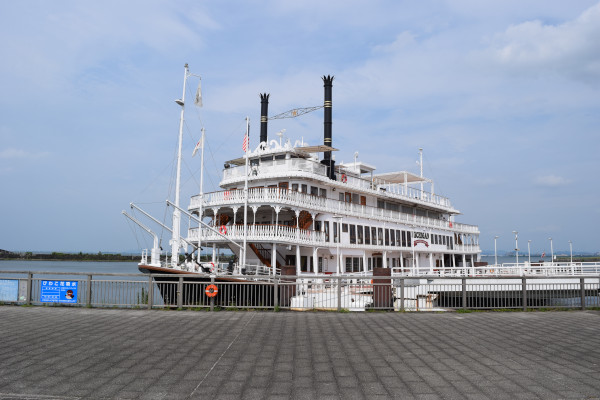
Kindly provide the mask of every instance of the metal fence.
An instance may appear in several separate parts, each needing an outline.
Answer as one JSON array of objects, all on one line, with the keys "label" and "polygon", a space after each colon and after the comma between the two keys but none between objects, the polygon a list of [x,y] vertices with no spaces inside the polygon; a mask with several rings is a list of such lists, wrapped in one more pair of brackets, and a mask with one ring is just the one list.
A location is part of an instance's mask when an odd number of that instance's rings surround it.
[{"label": "metal fence", "polygon": [[[490,277],[480,278],[420,276],[416,277],[381,276],[359,277],[350,275],[332,276],[288,276],[266,277],[241,275],[222,277],[201,275],[85,274],[9,271],[0,271],[0,304],[19,304],[158,309],[162,308],[223,309],[268,309],[354,311],[383,310],[404,311],[438,311],[458,309],[502,309],[581,308],[600,307],[600,276],[538,277]],[[54,297],[47,295],[49,284],[58,293]],[[70,287],[72,296],[65,295]]]}]

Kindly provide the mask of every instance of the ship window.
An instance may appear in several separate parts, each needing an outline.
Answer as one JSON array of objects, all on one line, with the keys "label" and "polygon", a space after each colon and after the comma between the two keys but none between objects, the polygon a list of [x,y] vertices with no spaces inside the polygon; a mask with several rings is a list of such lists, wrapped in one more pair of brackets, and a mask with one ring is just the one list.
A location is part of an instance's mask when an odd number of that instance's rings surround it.
[{"label": "ship window", "polygon": [[421,216],[426,217],[426,211],[422,209],[416,209],[416,214],[417,216]]},{"label": "ship window", "polygon": [[326,189],[321,188],[320,187],[319,192],[320,197],[326,197]]},{"label": "ship window", "polygon": [[414,209],[410,207],[406,206],[402,206],[402,212],[408,214],[412,215]]},{"label": "ship window", "polygon": [[301,189],[302,187],[302,192],[305,193],[307,193],[308,189],[308,186],[306,184],[302,184]]},{"label": "ship window", "polygon": [[370,242],[374,245],[378,244],[377,243],[377,236],[376,229],[375,227],[371,227],[371,235],[372,241]]},{"label": "ship window", "polygon": [[385,245],[388,246],[389,246],[390,240],[390,233],[389,229],[385,229]]},{"label": "ship window", "polygon": [[401,232],[400,230],[396,230],[396,246],[400,246],[402,245],[401,236]]},{"label": "ship window", "polygon": [[339,193],[339,200],[340,202],[344,202],[344,193]]},{"label": "ship window", "polygon": [[345,193],[345,202],[350,203],[352,200],[352,194],[350,193]]},{"label": "ship window", "polygon": [[304,272],[308,272],[308,263],[307,256],[302,256],[300,257],[301,271]]},{"label": "ship window", "polygon": [[366,197],[364,196],[360,196],[360,204],[364,206],[366,206]]},{"label": "ship window", "polygon": [[383,243],[383,228],[378,228],[377,231],[377,239],[378,237],[377,243],[380,245],[384,244]]},{"label": "ship window", "polygon": [[352,224],[349,226],[350,230],[349,234],[350,238],[350,244],[356,244],[356,226]]},{"label": "ship window", "polygon": [[318,272],[321,273],[323,272],[323,257],[318,257]]},{"label": "ship window", "polygon": [[395,245],[395,230],[391,229],[393,230],[390,230],[390,245],[393,246]]},{"label": "ship window", "polygon": [[355,193],[353,193],[352,196],[352,203],[357,204],[359,204],[360,198],[359,194]]},{"label": "ship window", "polygon": [[259,160],[257,159],[251,159],[250,162],[250,166],[258,166],[259,164]]},{"label": "ship window", "polygon": [[363,244],[363,226],[359,225],[357,225],[357,243],[359,244]]},{"label": "ship window", "polygon": [[378,199],[377,202],[377,208],[382,209],[386,208],[385,207],[385,202],[382,200]]},{"label": "ship window", "polygon": [[368,265],[368,270],[370,271],[372,268],[372,261],[370,257],[367,259]]},{"label": "ship window", "polygon": [[366,226],[364,228],[364,243],[368,245],[370,244],[370,227]]},{"label": "ship window", "polygon": [[282,155],[275,155],[275,160],[284,160],[285,158],[285,154],[280,154]]},{"label": "ship window", "polygon": [[311,195],[318,196],[318,192],[319,188],[317,187],[311,186],[311,191]]},{"label": "ship window", "polygon": [[326,242],[329,242],[329,221],[324,221],[324,225],[325,239]]},{"label": "ship window", "polygon": [[352,257],[346,257],[346,264],[345,271],[348,272],[352,272]]},{"label": "ship window", "polygon": [[260,158],[261,163],[262,162],[267,161],[271,161],[273,160],[273,156],[268,156]]},{"label": "ship window", "polygon": [[344,233],[348,233],[348,225],[347,223],[343,223],[342,226],[342,232]]},{"label": "ship window", "polygon": [[411,233],[410,231],[406,231],[406,239],[408,246],[408,247],[412,247],[411,238]]},{"label": "ship window", "polygon": [[321,221],[314,221],[314,230],[317,231],[321,231]]},{"label": "ship window", "polygon": [[296,183],[292,183],[292,190],[294,191],[298,191],[298,188],[300,186]]},{"label": "ship window", "polygon": [[287,182],[280,182],[279,184],[279,188],[284,189],[288,189],[288,187],[289,183]]},{"label": "ship window", "polygon": [[338,223],[334,222],[333,222],[333,230],[334,242],[337,243],[339,242]]},{"label": "ship window", "polygon": [[354,257],[353,260],[353,272],[360,272],[360,261],[363,259],[356,257]]}]

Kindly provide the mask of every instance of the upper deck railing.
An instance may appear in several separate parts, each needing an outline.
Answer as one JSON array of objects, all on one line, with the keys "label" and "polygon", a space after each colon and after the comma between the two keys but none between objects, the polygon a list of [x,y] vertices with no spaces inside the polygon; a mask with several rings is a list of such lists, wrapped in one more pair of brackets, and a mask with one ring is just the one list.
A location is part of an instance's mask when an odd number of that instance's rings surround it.
[{"label": "upper deck railing", "polygon": [[[446,197],[427,192],[408,185],[389,183],[379,179],[371,180],[337,173],[336,180],[338,185],[342,185],[350,190],[360,190],[369,192],[373,195],[389,198],[436,206],[447,209],[453,209],[450,200]],[[264,179],[293,176],[304,177],[316,176],[322,179],[327,179],[326,167],[322,164],[311,160],[296,158],[289,159],[261,161],[259,165],[249,166],[249,177]],[[245,178],[245,166],[224,169],[221,185],[234,183]]]},{"label": "upper deck railing", "polygon": [[[248,201],[252,204],[279,204],[299,207],[305,209],[331,213],[335,213],[362,218],[380,219],[388,222],[401,223],[424,227],[445,229],[457,232],[470,233],[479,233],[477,226],[452,222],[441,219],[436,219],[363,205],[339,201],[292,190],[277,188],[250,188],[248,192]],[[203,194],[204,208],[240,205],[244,203],[244,190],[227,190]],[[201,196],[192,196],[189,210],[198,209],[201,204]]]}]

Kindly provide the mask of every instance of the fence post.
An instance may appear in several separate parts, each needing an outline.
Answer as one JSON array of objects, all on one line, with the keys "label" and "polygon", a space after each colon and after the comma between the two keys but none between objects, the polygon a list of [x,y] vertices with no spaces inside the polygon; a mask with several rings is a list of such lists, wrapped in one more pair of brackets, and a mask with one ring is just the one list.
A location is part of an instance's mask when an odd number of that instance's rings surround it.
[{"label": "fence post", "polygon": [[[210,297],[210,311],[214,311],[214,303],[215,297]],[[214,284],[215,280],[214,274],[212,277],[211,275],[211,284]]]},{"label": "fence post", "polygon": [[341,296],[342,290],[341,291],[342,281],[341,276],[338,276],[338,284],[337,299],[338,305],[337,310],[338,312],[341,311],[341,302],[342,294]]},{"label": "fence post", "polygon": [[148,280],[148,309],[152,309],[153,305],[153,278],[151,274],[150,273]]},{"label": "fence post", "polygon": [[274,287],[273,302],[274,308],[275,310],[278,306],[278,284],[279,282],[277,277],[275,275],[274,277]]},{"label": "fence post", "polygon": [[404,278],[400,278],[400,311],[403,312],[405,311],[405,280]]},{"label": "fence post", "polygon": [[584,310],[585,310],[586,306],[585,301],[585,278],[580,278],[580,289],[581,305],[581,309]]},{"label": "fence post", "polygon": [[178,308],[182,308],[183,300],[183,277],[179,277],[179,279],[177,289],[177,306]]},{"label": "fence post", "polygon": [[524,276],[522,279],[522,303],[523,311],[526,311],[527,309],[527,294],[526,279]]},{"label": "fence post", "polygon": [[91,307],[91,302],[92,292],[91,294],[92,286],[92,275],[90,274],[91,275],[87,275],[87,284],[86,301],[86,305],[87,307]]},{"label": "fence post", "polygon": [[466,282],[466,278],[462,278],[462,308],[465,309],[467,308],[467,301]]},{"label": "fence post", "polygon": [[27,280],[26,299],[26,303],[27,305],[31,305],[32,287],[32,273],[30,272],[28,272]]}]

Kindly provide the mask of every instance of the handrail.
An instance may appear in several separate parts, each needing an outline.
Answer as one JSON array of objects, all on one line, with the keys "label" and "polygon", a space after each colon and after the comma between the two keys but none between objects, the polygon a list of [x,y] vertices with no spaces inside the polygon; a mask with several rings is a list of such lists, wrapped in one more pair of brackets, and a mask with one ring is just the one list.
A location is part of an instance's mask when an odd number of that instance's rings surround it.
[{"label": "handrail", "polygon": [[[278,203],[316,209],[321,211],[343,213],[355,216],[371,218],[380,218],[394,222],[402,222],[410,224],[443,229],[454,232],[479,233],[477,226],[436,219],[363,205],[336,200],[282,188],[262,188],[252,188],[248,190],[248,203]],[[202,196],[198,195],[191,198],[189,209],[196,209],[200,207],[200,201],[203,200],[203,207],[209,207],[213,205],[231,205],[244,203],[244,191],[239,190],[226,190],[207,193]]]}]

